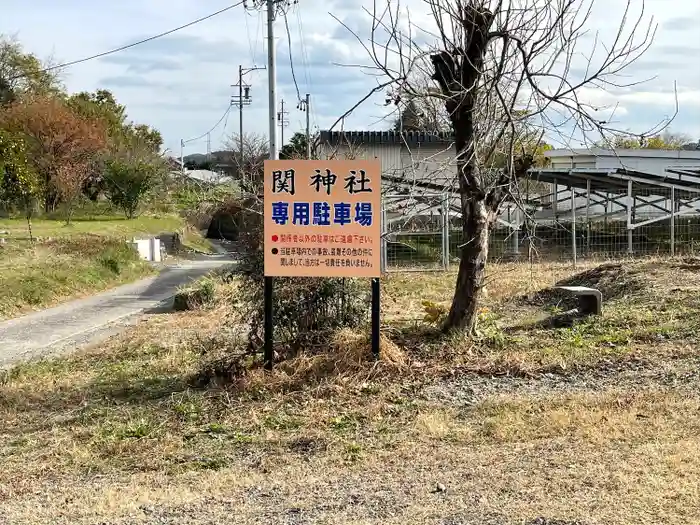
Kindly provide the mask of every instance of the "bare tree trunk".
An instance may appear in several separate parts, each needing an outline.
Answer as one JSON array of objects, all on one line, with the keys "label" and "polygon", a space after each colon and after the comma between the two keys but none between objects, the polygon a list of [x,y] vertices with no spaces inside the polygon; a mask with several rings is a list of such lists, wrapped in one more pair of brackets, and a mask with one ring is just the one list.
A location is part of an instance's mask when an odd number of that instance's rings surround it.
[{"label": "bare tree trunk", "polygon": [[478,88],[489,38],[489,29],[494,17],[490,11],[469,5],[464,11],[460,11],[458,20],[467,48],[449,51],[444,51],[431,55],[434,72],[433,79],[437,81],[446,99],[445,104],[454,130],[458,181],[461,204],[463,238],[458,276],[452,306],[443,327],[444,331],[461,330],[472,330],[475,324],[479,298],[483,285],[492,217],[498,206],[496,200],[487,197],[487,188],[480,167],[476,145],[477,135],[475,121]]},{"label": "bare tree trunk", "polygon": [[491,214],[484,200],[472,200],[463,193],[461,201],[462,220],[462,247],[460,251],[460,261],[453,301],[443,329],[447,331],[459,330],[472,331],[476,323],[479,300],[484,284],[485,270],[488,254],[491,223]]}]

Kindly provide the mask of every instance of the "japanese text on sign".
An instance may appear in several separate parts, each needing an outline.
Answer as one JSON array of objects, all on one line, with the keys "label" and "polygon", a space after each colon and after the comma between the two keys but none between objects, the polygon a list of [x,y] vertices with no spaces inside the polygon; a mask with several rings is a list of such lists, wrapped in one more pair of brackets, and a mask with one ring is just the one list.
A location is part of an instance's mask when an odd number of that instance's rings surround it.
[{"label": "japanese text on sign", "polygon": [[380,273],[380,226],[381,178],[379,161],[361,160],[324,161],[314,160],[295,160],[291,161],[265,161],[265,274],[269,276],[335,276],[378,277]]}]

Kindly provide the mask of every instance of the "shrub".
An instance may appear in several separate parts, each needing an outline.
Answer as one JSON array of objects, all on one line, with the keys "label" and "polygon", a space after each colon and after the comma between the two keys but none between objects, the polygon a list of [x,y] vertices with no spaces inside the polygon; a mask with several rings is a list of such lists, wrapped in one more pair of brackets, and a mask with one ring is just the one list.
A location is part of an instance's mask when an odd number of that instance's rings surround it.
[{"label": "shrub", "polygon": [[139,260],[138,254],[132,247],[125,243],[113,243],[115,244],[105,246],[98,259],[101,265],[116,275],[120,275],[126,267],[136,264]]},{"label": "shrub", "polygon": [[[288,357],[302,349],[311,350],[314,346],[327,344],[329,334],[341,328],[357,328],[368,320],[369,301],[369,284],[358,279],[340,278],[276,278],[274,282],[273,305],[275,332],[278,355]],[[242,318],[247,320],[249,324],[248,344],[251,351],[260,348],[264,340],[264,286],[262,274],[246,274],[235,298],[237,311]]]},{"label": "shrub", "polygon": [[216,292],[216,282],[211,278],[207,277],[200,280],[188,287],[178,290],[174,298],[174,310],[179,311],[190,310],[200,308],[214,303]]}]

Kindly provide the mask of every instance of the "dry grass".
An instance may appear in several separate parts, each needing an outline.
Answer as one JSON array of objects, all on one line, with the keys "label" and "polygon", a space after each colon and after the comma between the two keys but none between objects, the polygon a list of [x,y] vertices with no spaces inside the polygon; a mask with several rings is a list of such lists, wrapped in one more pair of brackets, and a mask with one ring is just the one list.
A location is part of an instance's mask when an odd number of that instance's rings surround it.
[{"label": "dry grass", "polygon": [[[700,398],[695,387],[692,316],[697,314],[695,265],[687,261],[631,263],[614,281],[631,283],[645,275],[645,288],[628,286],[606,304],[604,318],[570,329],[533,328],[523,322],[553,309],[534,292],[572,274],[560,265],[538,272],[510,265],[493,269],[503,276],[491,284],[478,339],[434,339],[413,347],[423,316],[421,300],[447,301],[452,285],[444,275],[391,275],[386,284],[389,309],[380,362],[372,361],[366,334],[343,332],[321,353],[297,357],[268,375],[254,368],[236,385],[195,390],[187,382],[199,369],[201,351],[227,343],[220,333],[221,309],[152,316],[126,335],[72,357],[22,365],[11,372],[0,392],[0,515],[9,523],[218,523],[236,516],[235,523],[532,523],[536,516],[589,524],[699,523],[700,499]],[[492,378],[488,374],[506,370],[533,373],[533,379]],[[623,369],[633,357],[640,373],[607,370],[615,362]],[[457,363],[451,376],[443,359],[450,347]],[[539,376],[551,363],[563,361],[555,376]],[[611,333],[626,332],[610,346]],[[441,396],[430,395],[428,388],[440,388]],[[437,482],[447,490],[435,492]]]}]

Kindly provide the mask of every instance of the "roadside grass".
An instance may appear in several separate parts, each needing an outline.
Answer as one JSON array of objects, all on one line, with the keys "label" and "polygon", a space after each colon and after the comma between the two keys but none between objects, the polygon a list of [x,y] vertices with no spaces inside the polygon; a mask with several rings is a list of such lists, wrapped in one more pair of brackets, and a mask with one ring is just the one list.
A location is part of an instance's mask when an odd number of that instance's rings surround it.
[{"label": "roadside grass", "polygon": [[182,233],[182,242],[185,249],[207,254],[217,253],[211,242],[197,229],[190,225],[186,225],[181,229]]},{"label": "roadside grass", "polygon": [[[130,519],[129,523],[149,523],[149,506],[159,505],[188,516],[199,503],[208,520],[223,519],[234,501],[237,523],[256,523],[293,513],[307,519],[337,523],[401,523],[432,522],[534,523],[536,516],[594,524],[685,523],[700,520],[700,437],[700,396],[692,381],[679,385],[648,378],[586,385],[590,377],[574,375],[634,359],[657,371],[686,370],[697,336],[700,276],[693,261],[642,261],[577,275],[578,280],[594,280],[609,293],[602,317],[567,328],[544,328],[533,322],[555,310],[559,299],[548,287],[575,272],[562,266],[493,265],[478,334],[473,338],[441,336],[425,321],[421,301],[449,302],[454,276],[439,274],[397,274],[385,279],[383,359],[373,364],[365,334],[340,334],[324,355],[294,359],[270,373],[252,369],[238,384],[193,388],[190,379],[200,371],[202,355],[225,348],[221,322],[227,306],[150,317],[125,334],[74,356],[21,364],[8,372],[0,392],[0,514],[17,523],[44,523],[61,516],[67,524]],[[454,379],[464,380],[468,401],[452,386],[441,401],[425,393],[424,386]],[[531,393],[489,388],[514,375],[530,376]],[[582,390],[536,388],[538,377],[555,372],[565,386],[582,380]],[[61,496],[45,498],[46,490]]]},{"label": "roadside grass", "polygon": [[33,244],[29,240],[25,222],[18,219],[0,219],[0,231],[10,232],[2,235],[7,241],[0,248],[0,319],[12,317],[31,310],[47,307],[68,299],[99,291],[140,278],[156,272],[152,266],[139,260],[126,245],[125,241],[135,236],[175,230],[182,226],[182,220],[174,216],[153,217],[144,216],[131,220],[115,217],[104,216],[87,219],[77,218],[69,227],[61,220],[33,220],[33,234],[38,240]]}]

